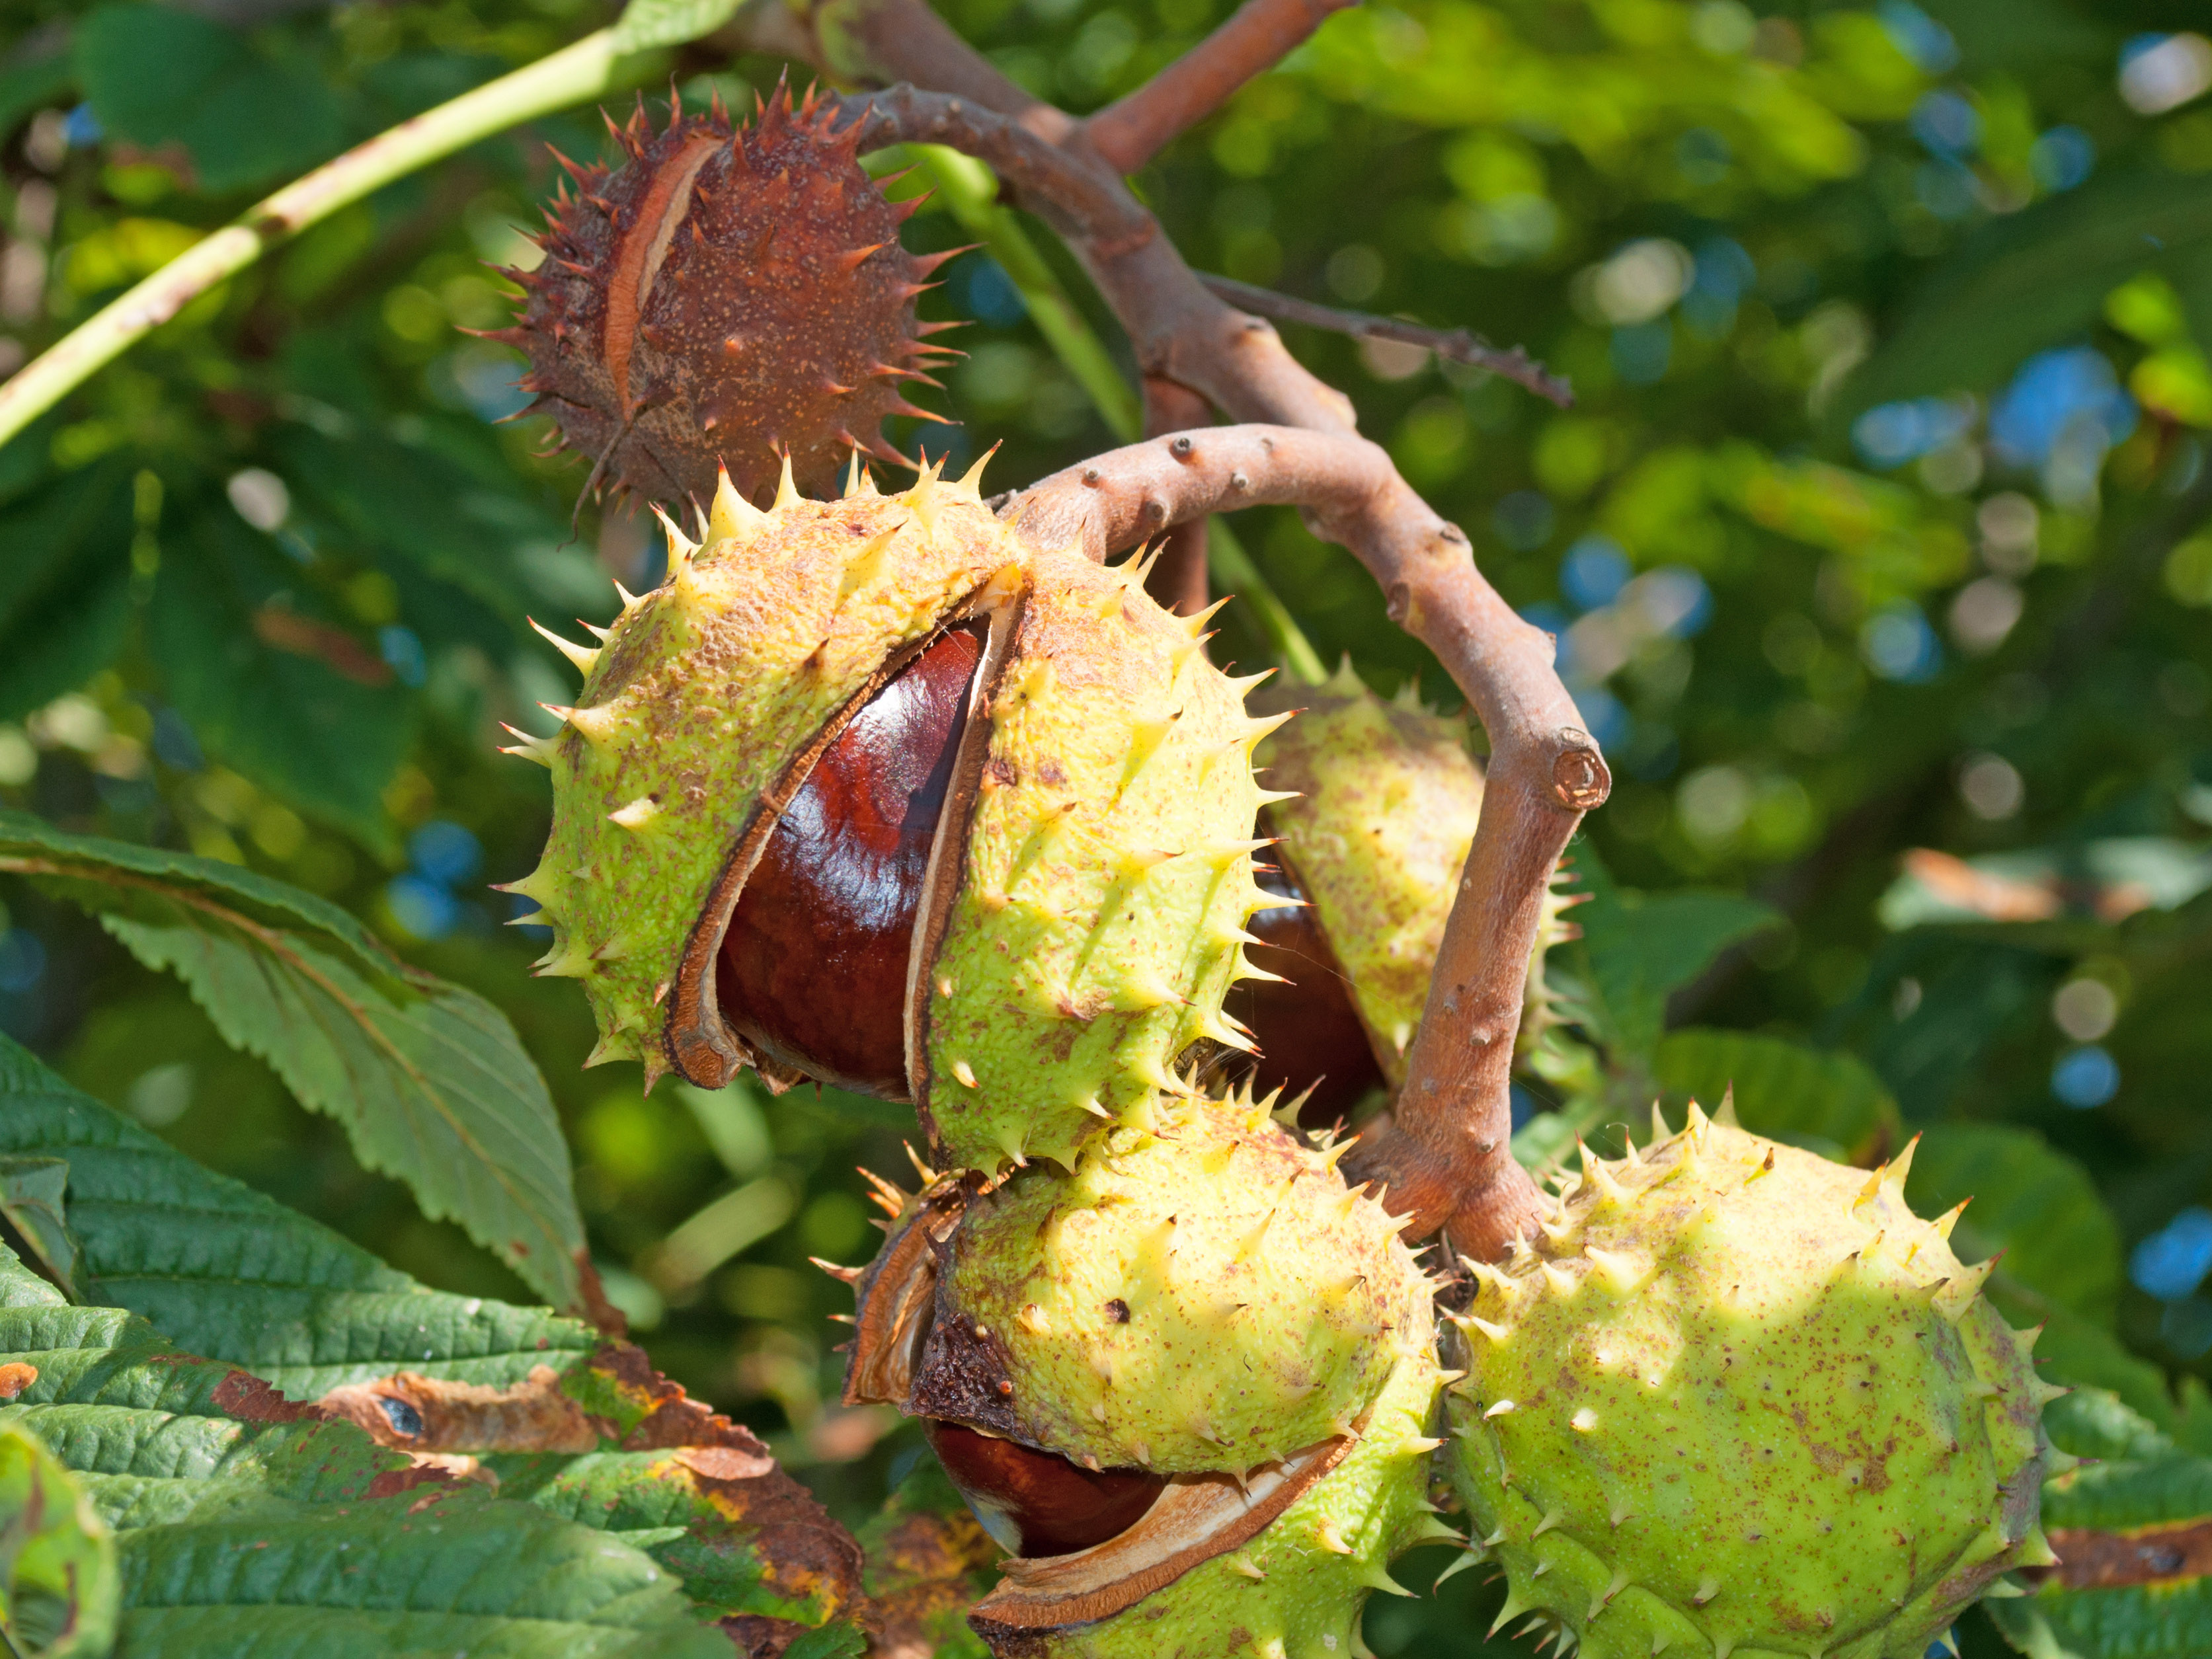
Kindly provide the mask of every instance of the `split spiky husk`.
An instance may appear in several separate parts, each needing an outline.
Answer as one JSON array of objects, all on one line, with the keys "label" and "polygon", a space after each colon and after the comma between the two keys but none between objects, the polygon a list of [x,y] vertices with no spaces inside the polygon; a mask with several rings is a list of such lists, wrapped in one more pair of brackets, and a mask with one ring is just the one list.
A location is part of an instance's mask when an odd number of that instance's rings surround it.
[{"label": "split spiky husk", "polygon": [[1322,687],[1270,687],[1264,698],[1270,706],[1301,708],[1301,717],[1269,740],[1258,757],[1271,787],[1292,796],[1270,808],[1267,824],[1283,838],[1279,853],[1303,885],[1352,989],[1352,999],[1391,1089],[1403,1083],[1406,1052],[1420,1018],[1443,931],[1480,817],[1484,775],[1468,752],[1465,722],[1431,713],[1408,698],[1389,702],[1367,689],[1346,659]]},{"label": "split spiky husk", "polygon": [[2001,1572],[2053,1559],[2036,1522],[2041,1482],[2053,1459],[2039,1419],[2054,1389],[2037,1380],[2027,1354],[2033,1335],[2011,1330],[1978,1291],[1991,1265],[1963,1267],[1945,1243],[1949,1224],[1919,1220],[1902,1197],[1908,1155],[1872,1176],[1707,1119],[1694,1105],[1686,1130],[1611,1164],[1589,1155],[1538,1240],[1500,1268],[1476,1266],[1480,1293],[1462,1330],[1473,1374],[1448,1397],[1457,1441],[1455,1473],[1478,1543],[1510,1581],[1505,1620],[1540,1612],[1572,1632],[1591,1659],[1641,1659],[1662,1651],[1857,1659],[1916,1659]]},{"label": "split spiky husk", "polygon": [[975,489],[979,471],[954,485],[927,470],[911,490],[884,497],[861,481],[837,501],[805,501],[789,483],[765,514],[724,484],[699,547],[670,526],[673,560],[666,582],[627,605],[599,648],[564,646],[586,678],[559,735],[517,745],[554,771],[554,824],[541,866],[512,889],[538,901],[556,939],[539,971],[580,979],[601,1029],[593,1061],[629,1057],[714,1088],[757,1058],[720,1011],[714,956],[753,864],[814,761],[890,676],[949,624],[975,624],[988,634],[908,967],[907,1076],[941,1162],[989,1170],[1037,1156],[1070,1164],[1083,1142],[1116,1121],[1146,1126],[1158,1101],[1188,1091],[1171,1069],[1193,1042],[1241,1041],[1219,1017],[1223,993],[1243,970],[1241,923],[1265,898],[1251,877],[1252,748],[1273,723],[1244,714],[1243,688],[1208,663],[1196,626],[1151,601],[1136,571],[1030,547],[988,512]]},{"label": "split spiky husk", "polygon": [[1184,1656],[1186,1659],[1353,1659],[1361,1606],[1376,1589],[1398,1593],[1387,1563],[1419,1542],[1458,1535],[1437,1520],[1427,1499],[1438,1387],[1431,1286],[1376,1200],[1344,1185],[1332,1151],[1311,1152],[1271,1121],[1267,1103],[1243,1096],[1163,1109],[1152,1133],[1119,1128],[1086,1147],[1073,1172],[1031,1168],[996,1184],[939,1181],[916,1203],[885,1198],[900,1213],[884,1249],[860,1279],[858,1330],[845,1395],[968,1426],[1090,1467],[1145,1467],[1168,1478],[1151,1508],[1115,1538],[1067,1554],[1015,1560],[970,1621],[1000,1655]]},{"label": "split spiky husk", "polygon": [[532,361],[522,386],[559,428],[558,441],[594,460],[593,477],[655,501],[708,501],[725,463],[742,495],[758,503],[775,484],[778,451],[787,452],[802,489],[825,492],[854,449],[897,460],[879,432],[889,415],[928,415],[904,399],[902,382],[922,379],[932,352],[915,308],[927,276],[949,253],[915,257],[901,246],[898,228],[920,202],[892,204],[857,162],[858,123],[836,129],[834,109],[780,88],[750,126],[735,129],[720,108],[685,118],[678,104],[658,135],[640,113],[614,132],[628,159],[617,169],[567,165],[578,190],[558,199],[536,270],[505,273],[528,290],[517,325],[492,337],[522,347]]},{"label": "split spiky husk", "polygon": [[1363,1189],[1346,1191],[1332,1154],[1309,1150],[1249,1098],[1163,1108],[1152,1133],[1118,1127],[1088,1146],[1072,1172],[1025,1171],[972,1203],[940,1268],[936,1321],[908,1403],[918,1414],[957,1420],[1080,1461],[1164,1472],[1246,1471],[1338,1433],[1370,1402],[1399,1359],[1431,1340],[1431,1288],[1382,1206]]}]

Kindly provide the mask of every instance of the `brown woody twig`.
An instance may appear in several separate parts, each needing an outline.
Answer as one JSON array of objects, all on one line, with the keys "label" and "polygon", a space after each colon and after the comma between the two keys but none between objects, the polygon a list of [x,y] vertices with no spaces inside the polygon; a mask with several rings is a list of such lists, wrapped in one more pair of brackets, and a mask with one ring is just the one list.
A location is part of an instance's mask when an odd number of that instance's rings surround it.
[{"label": "brown woody twig", "polygon": [[[1127,331],[1142,374],[1182,387],[1245,426],[1189,431],[1117,450],[1044,481],[1009,503],[1029,532],[1049,541],[1079,532],[1097,553],[1228,506],[1270,501],[1298,504],[1316,532],[1346,544],[1378,580],[1393,619],[1431,647],[1471,702],[1492,747],[1483,810],[1394,1114],[1376,1122],[1346,1162],[1353,1178],[1380,1182],[1413,1237],[1446,1229],[1456,1249],[1490,1257],[1534,1226],[1540,1198],[1510,1152],[1510,1072],[1529,953],[1551,870],[1583,814],[1607,798],[1610,775],[1553,667],[1550,638],[1517,618],[1475,568],[1466,533],[1443,520],[1403,482],[1382,451],[1357,435],[1351,402],[1297,364],[1269,323],[1208,293],[1121,179],[1083,143],[1076,123],[1008,82],[915,0],[872,0],[838,12],[819,61],[854,78],[957,87],[957,97],[902,86],[847,105],[870,122],[865,143],[946,143],[991,162],[1018,200],[1060,231]],[[1166,143],[1172,120],[1150,117],[1146,143]],[[1197,100],[1152,106],[1203,115]]]},{"label": "brown woody twig", "polygon": [[1109,453],[1045,479],[1011,499],[1003,514],[1040,544],[1064,545],[1077,538],[1097,558],[1212,512],[1274,502],[1301,506],[1317,533],[1350,547],[1383,585],[1394,618],[1432,647],[1475,704],[1493,744],[1483,812],[1390,1131],[1357,1152],[1358,1177],[1388,1182],[1390,1207],[1423,1232],[1447,1224],[1461,1249],[1492,1250],[1534,1214],[1534,1191],[1510,1154],[1510,1072],[1532,943],[1547,878],[1582,811],[1603,800],[1610,778],[1549,662],[1549,641],[1513,614],[1473,568],[1463,532],[1437,520],[1402,483],[1384,451],[1357,435],[1251,424],[1187,432]]},{"label": "brown woody twig", "polygon": [[1212,293],[1253,313],[1358,337],[1385,339],[1421,347],[1445,359],[1486,369],[1519,385],[1564,410],[1571,406],[1574,398],[1570,382],[1530,356],[1524,347],[1501,349],[1464,327],[1440,330],[1401,319],[1330,307],[1212,273],[1199,273],[1199,279]]},{"label": "brown woody twig", "polygon": [[1134,173],[1171,140],[1218,109],[1243,84],[1274,65],[1311,35],[1328,15],[1357,0],[1249,0],[1210,36],[1138,88],[1091,116],[1081,126],[1083,138],[1099,158],[1120,173]]},{"label": "brown woody twig", "polygon": [[[1202,516],[1176,524],[1166,532],[1147,580],[1148,589],[1161,604],[1186,617],[1203,611],[1208,602],[1208,521]],[[1145,428],[1147,436],[1162,436],[1209,424],[1212,414],[1204,399],[1173,381],[1147,377],[1143,384]]]}]

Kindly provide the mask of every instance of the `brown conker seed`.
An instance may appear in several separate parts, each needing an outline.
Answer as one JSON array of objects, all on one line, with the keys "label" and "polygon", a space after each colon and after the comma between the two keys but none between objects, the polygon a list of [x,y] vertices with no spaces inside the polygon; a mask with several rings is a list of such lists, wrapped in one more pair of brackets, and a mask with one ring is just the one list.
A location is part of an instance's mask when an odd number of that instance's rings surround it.
[{"label": "brown conker seed", "polygon": [[880,690],[822,756],[783,814],[738,898],[718,957],[717,993],[728,1023],[766,1057],[821,1081],[897,1101],[908,1098],[902,1025],[911,942],[933,835],[944,808],[969,689],[981,652],[979,630],[963,627],[945,632]]},{"label": "brown conker seed", "polygon": [[1108,1541],[1140,1519],[1166,1485],[1166,1477],[1139,1469],[1088,1469],[1061,1456],[943,1420],[925,1419],[924,1433],[947,1474],[996,1540],[1029,1559],[1070,1553]]},{"label": "brown conker seed", "polygon": [[[1261,942],[1247,947],[1255,967],[1280,976],[1280,982],[1247,979],[1231,989],[1225,1010],[1249,1029],[1259,1048],[1253,1072],[1253,1085],[1261,1094],[1280,1087],[1289,1097],[1312,1088],[1298,1113],[1302,1127],[1323,1127],[1348,1115],[1369,1091],[1382,1086],[1385,1080],[1336,958],[1310,904],[1291,902],[1259,910],[1245,926]],[[1305,892],[1278,848],[1276,865],[1255,866],[1255,878],[1262,887],[1291,901],[1304,901]]]}]

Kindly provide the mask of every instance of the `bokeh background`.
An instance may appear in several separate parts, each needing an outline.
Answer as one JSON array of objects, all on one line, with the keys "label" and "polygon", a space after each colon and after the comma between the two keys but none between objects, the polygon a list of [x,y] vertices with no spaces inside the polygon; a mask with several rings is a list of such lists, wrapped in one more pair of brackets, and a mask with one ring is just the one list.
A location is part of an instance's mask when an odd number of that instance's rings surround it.
[{"label": "bokeh background", "polygon": [[[1669,1018],[1850,1055],[1905,1124],[2005,1125],[2087,1174],[2045,1218],[2082,1241],[2075,1306],[2169,1379],[2212,1376],[2212,48],[2195,6],[2134,0],[1965,0],[1748,7],[1734,0],[1415,0],[1344,13],[1137,181],[1194,265],[1312,299],[1522,342],[1574,383],[1571,411],[1413,348],[1289,331],[1525,615],[1559,634],[1559,663],[1619,781],[1584,844],[1623,889],[1747,893],[1773,912],[1673,993]],[[573,985],[528,977],[534,933],[489,886],[532,866],[548,820],[544,773],[494,753],[498,720],[544,731],[574,680],[523,620],[605,619],[663,560],[651,521],[577,502],[582,464],[536,459],[510,350],[460,331],[500,325],[554,172],[545,150],[610,155],[597,114],[585,110],[489,142],[343,212],[193,307],[0,453],[0,800],[68,826],[240,861],[343,902],[410,958],[496,1001],[544,1069],[570,1132],[597,1260],[659,1365],[755,1427],[844,1516],[860,1518],[921,1449],[890,1418],[836,1407],[844,1290],[805,1260],[864,1261],[875,1243],[858,1165],[907,1179],[905,1110],[834,1093],[640,1090],[635,1066],[581,1072],[590,1020]],[[378,130],[606,22],[598,0],[198,0],[171,6],[0,3],[0,374],[271,187]],[[15,883],[0,889],[0,1026],[198,1158],[321,1218],[434,1285],[527,1300],[500,1264],[353,1160],[343,1139],[84,918]],[[936,406],[959,423],[890,434],[961,460],[1002,441],[991,482],[1014,485],[1112,441],[1000,265],[981,252],[953,261],[925,313],[970,320]],[[949,0],[941,9],[1017,81],[1078,111],[1127,91],[1226,14],[1216,0]],[[1371,581],[1285,511],[1255,510],[1235,528],[1324,659],[1455,702],[1435,661],[1389,624]],[[1379,1654],[1476,1652],[1490,1591],[1466,1574],[1443,1601],[1386,1603],[1367,1622]],[[639,64],[641,89],[750,101],[782,68],[710,40]],[[1224,659],[1268,659],[1249,612],[1232,604],[1215,647]],[[1030,227],[1109,345],[1127,351],[1071,260]],[[1517,1109],[1539,1117],[1578,1086],[1530,1073]],[[933,206],[907,232],[917,250],[968,240]]]}]

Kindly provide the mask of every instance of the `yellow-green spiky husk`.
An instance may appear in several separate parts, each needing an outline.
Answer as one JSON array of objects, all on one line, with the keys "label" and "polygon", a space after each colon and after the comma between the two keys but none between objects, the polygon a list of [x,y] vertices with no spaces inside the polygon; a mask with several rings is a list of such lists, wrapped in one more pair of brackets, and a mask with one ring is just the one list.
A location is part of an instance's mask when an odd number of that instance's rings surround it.
[{"label": "yellow-green spiky husk", "polygon": [[591,1060],[640,1059],[653,1079],[669,1065],[663,1048],[667,998],[683,948],[732,848],[769,788],[831,719],[903,647],[927,637],[996,571],[1024,552],[978,503],[949,503],[924,517],[904,495],[819,503],[789,496],[764,515],[729,495],[718,497],[706,544],[695,550],[671,532],[672,571],[660,587],[629,601],[597,652],[570,652],[586,674],[558,734],[521,745],[553,771],[555,811],[541,865],[512,889],[538,901],[556,939],[538,971],[580,980],[601,1032]]},{"label": "yellow-green spiky husk", "polygon": [[1325,686],[1270,689],[1262,704],[1304,708],[1299,718],[1267,740],[1256,757],[1271,789],[1297,793],[1269,808],[1268,819],[1349,981],[1354,1002],[1391,1088],[1403,1083],[1406,1054],[1425,1006],[1433,965],[1480,816],[1484,777],[1468,751],[1466,721],[1428,713],[1408,698],[1389,702],[1368,690],[1346,662]]},{"label": "yellow-green spiky husk", "polygon": [[[1426,1347],[1398,1359],[1375,1403],[1361,1440],[1340,1463],[1246,1545],[1206,1561],[1121,1613],[1101,1620],[1045,1632],[1019,1631],[999,1650],[1066,1659],[1362,1659],[1367,1653],[1358,1628],[1364,1607],[1373,1592],[1407,1594],[1389,1577],[1388,1563],[1420,1543],[1459,1534],[1437,1519],[1426,1498],[1435,1440],[1429,1437],[1440,1376]],[[988,1638],[997,1636],[984,1613],[975,1621]]]},{"label": "yellow-green spiky husk", "polygon": [[1433,1345],[1431,1289],[1386,1212],[1363,1191],[1347,1191],[1330,1154],[1310,1151],[1249,1100],[1163,1105],[1152,1133],[1118,1127],[1087,1146],[1071,1173],[1032,1169],[971,1203],[952,1242],[910,1408],[927,1415],[953,1418],[1076,1460],[1168,1473],[1246,1471],[1338,1435],[1376,1398],[1395,1364]]},{"label": "yellow-green spiky husk", "polygon": [[1211,665],[1194,628],[1153,604],[1127,569],[1103,569],[1071,555],[1036,558],[1006,673],[990,708],[991,740],[969,829],[960,894],[929,977],[927,1106],[938,1140],[961,1165],[992,1170],[1042,1157],[1066,1168],[1085,1140],[1110,1121],[1146,1127],[1159,1099],[1184,1091],[1172,1071],[1182,1051],[1203,1036],[1237,1046],[1243,1039],[1220,1018],[1223,995],[1246,969],[1241,949],[1244,919],[1269,900],[1253,878],[1251,830],[1260,801],[1250,756],[1273,722],[1245,714],[1240,684]]},{"label": "yellow-green spiky husk", "polygon": [[1146,1123],[1182,1049],[1203,1036],[1237,1040],[1218,1018],[1221,994],[1243,970],[1241,923],[1264,899],[1251,878],[1249,836],[1258,800],[1249,755],[1271,723],[1243,714],[1241,686],[1208,665],[1193,625],[1160,609],[1127,572],[1026,545],[983,506],[971,477],[955,486],[930,473],[896,496],[859,487],[839,501],[806,501],[787,486],[766,514],[724,488],[698,548],[672,529],[668,580],[627,606],[597,651],[563,644],[586,678],[560,733],[518,746],[554,773],[554,827],[539,867],[510,889],[538,901],[556,939],[538,971],[581,980],[601,1033],[591,1062],[635,1057],[648,1076],[693,1066],[670,1042],[671,992],[711,894],[765,798],[836,719],[865,698],[898,659],[951,620],[982,609],[1001,617],[1006,641],[970,817],[951,827],[958,879],[931,963],[912,1081],[944,1161],[991,1170],[1027,1156],[1071,1161],[1082,1141],[1115,1121]]},{"label": "yellow-green spiky husk", "polygon": [[1510,1589],[1505,1617],[1541,1613],[1571,1629],[1592,1659],[1644,1659],[1654,1653],[1915,1659],[2001,1571],[2052,1559],[2035,1522],[2049,1452],[2039,1418],[2051,1390],[2031,1370],[2027,1345],[1977,1292],[1987,1270],[1961,1266],[1937,1226],[1915,1218],[1903,1200],[1904,1164],[1868,1175],[1707,1120],[1693,1107],[1689,1127],[1632,1159],[1586,1162],[1540,1239],[1502,1269],[1485,1268],[1464,1332],[1471,1374],[1449,1394],[1455,1474],[1474,1538],[1504,1570]]}]

